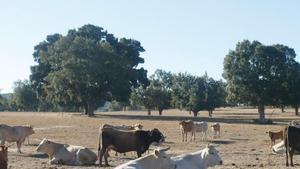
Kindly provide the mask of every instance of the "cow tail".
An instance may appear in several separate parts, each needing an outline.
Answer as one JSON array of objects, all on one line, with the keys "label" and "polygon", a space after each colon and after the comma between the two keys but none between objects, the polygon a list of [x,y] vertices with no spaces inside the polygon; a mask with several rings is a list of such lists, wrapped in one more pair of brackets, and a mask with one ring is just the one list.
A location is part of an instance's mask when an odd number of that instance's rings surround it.
[{"label": "cow tail", "polygon": [[99,136],[98,140],[99,138],[98,143],[98,158],[100,158],[99,155],[100,155],[101,147],[101,142],[102,138],[101,140],[102,136],[102,127],[100,127],[99,130]]},{"label": "cow tail", "polygon": [[286,153],[286,163],[288,166],[288,162],[289,158],[288,160],[289,155],[288,151],[289,153],[289,136],[288,135],[289,131],[288,133],[289,129],[290,126],[288,126],[286,130],[286,134],[284,135],[286,135],[285,139],[284,143],[285,141]]}]

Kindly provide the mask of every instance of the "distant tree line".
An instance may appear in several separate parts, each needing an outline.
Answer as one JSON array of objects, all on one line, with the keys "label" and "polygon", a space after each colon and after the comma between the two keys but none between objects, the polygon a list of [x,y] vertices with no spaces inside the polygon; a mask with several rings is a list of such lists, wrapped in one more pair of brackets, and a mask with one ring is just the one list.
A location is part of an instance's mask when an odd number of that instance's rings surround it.
[{"label": "distant tree line", "polygon": [[125,38],[117,38],[100,27],[92,25],[85,25],[77,29],[70,29],[66,35],[57,34],[49,35],[41,42],[34,47],[33,57],[36,65],[32,66],[29,80],[15,82],[14,91],[11,97],[0,97],[0,111],[6,110],[19,111],[84,111],[88,116],[93,116],[96,108],[103,105],[106,101],[110,101],[113,109],[121,110],[125,107],[135,110],[146,109],[150,115],[152,110],[157,110],[161,116],[164,109],[175,108],[188,111],[196,117],[201,110],[208,111],[210,117],[216,108],[224,106],[241,104],[257,106],[260,121],[265,122],[265,106],[273,106],[280,107],[291,106],[295,108],[295,114],[299,115],[300,95],[300,64],[295,60],[296,56],[295,50],[282,44],[266,45],[256,41],[245,40],[237,43],[235,50],[230,50],[224,59],[224,69],[223,76],[226,81],[216,80],[207,75],[197,76],[186,73],[173,73],[162,70],[156,70],[154,74],[147,78],[147,71],[139,65],[145,62],[139,55],[145,51],[139,41]]}]

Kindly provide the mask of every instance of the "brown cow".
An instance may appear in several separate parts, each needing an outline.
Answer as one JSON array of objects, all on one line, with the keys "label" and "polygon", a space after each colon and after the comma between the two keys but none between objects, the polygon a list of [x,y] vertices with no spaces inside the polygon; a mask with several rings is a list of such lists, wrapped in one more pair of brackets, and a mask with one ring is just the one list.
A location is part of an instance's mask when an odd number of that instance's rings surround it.
[{"label": "brown cow", "polygon": [[218,138],[216,137],[220,138],[220,133],[221,127],[219,123],[213,123],[211,126],[211,127],[213,134],[213,138]]},{"label": "brown cow", "polygon": [[0,169],[7,169],[8,163],[7,165],[8,161],[8,147],[2,146],[1,145],[0,156]]},{"label": "brown cow", "polygon": [[265,133],[268,133],[271,140],[271,146],[275,145],[275,141],[278,139],[284,140],[283,139],[284,133],[283,135],[284,131],[282,129],[281,131],[275,132],[269,131]]},{"label": "brown cow", "polygon": [[286,150],[286,166],[289,166],[288,157],[290,157],[291,166],[294,166],[293,161],[293,156],[295,152],[296,151],[300,152],[300,128],[293,126],[288,126],[286,129],[284,140],[284,142]]},{"label": "brown cow", "polygon": [[3,124],[1,124],[0,127],[0,144],[3,145],[4,145],[6,141],[9,142],[16,142],[17,144],[17,149],[18,153],[21,153],[21,146],[22,144],[28,136],[35,133],[32,127],[33,126],[10,126]]},{"label": "brown cow", "polygon": [[111,149],[117,152],[122,153],[128,152],[131,151],[136,151],[139,158],[142,154],[148,150],[150,145],[153,143],[159,143],[163,142],[165,137],[163,135],[159,130],[155,128],[150,131],[138,130],[129,131],[123,130],[118,130],[114,128],[104,128],[100,127],[99,138],[99,145],[98,149],[99,163],[100,167],[102,164],[102,159],[104,155],[105,165],[108,165],[108,159],[107,153],[108,155],[108,150]]},{"label": "brown cow", "polygon": [[180,121],[179,124],[181,130],[182,136],[182,142],[184,142],[184,135],[185,137],[185,141],[187,141],[187,133],[190,132],[191,132],[191,141],[194,140],[195,140],[195,129],[194,124],[192,120],[188,120],[184,121]]}]

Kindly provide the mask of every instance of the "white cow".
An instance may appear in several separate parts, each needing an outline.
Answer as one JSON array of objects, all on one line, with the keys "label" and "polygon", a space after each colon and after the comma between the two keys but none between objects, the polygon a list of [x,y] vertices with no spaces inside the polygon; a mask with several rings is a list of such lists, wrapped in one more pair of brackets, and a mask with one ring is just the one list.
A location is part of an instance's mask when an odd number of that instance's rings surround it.
[{"label": "white cow", "polygon": [[56,164],[77,165],[94,165],[97,159],[97,155],[92,151],[87,148],[84,147],[65,144],[61,144],[50,141],[45,138],[44,138],[38,146],[36,150],[40,152],[48,154],[49,158],[49,163],[52,164]]},{"label": "white cow", "polygon": [[177,165],[176,169],[206,169],[210,166],[221,165],[222,163],[222,161],[217,151],[214,146],[210,145],[207,146],[207,147],[199,151],[193,153],[185,154],[170,158],[175,161],[176,167]]},{"label": "white cow", "polygon": [[0,144],[2,147],[5,143],[5,141],[10,142],[16,142],[17,144],[17,152],[20,153],[21,153],[21,146],[24,141],[25,141],[26,137],[35,133],[32,127],[30,126],[10,126],[3,124],[1,124],[0,127]]},{"label": "white cow", "polygon": [[114,169],[175,169],[176,167],[176,166],[173,160],[171,160],[169,156],[165,153],[169,148],[165,149],[158,149],[154,150],[154,153],[143,157],[137,158],[139,159],[132,160],[128,162],[118,166]]},{"label": "white cow", "polygon": [[207,122],[194,122],[194,126],[195,132],[199,132],[202,133],[202,140],[206,139],[207,137],[208,126]]}]

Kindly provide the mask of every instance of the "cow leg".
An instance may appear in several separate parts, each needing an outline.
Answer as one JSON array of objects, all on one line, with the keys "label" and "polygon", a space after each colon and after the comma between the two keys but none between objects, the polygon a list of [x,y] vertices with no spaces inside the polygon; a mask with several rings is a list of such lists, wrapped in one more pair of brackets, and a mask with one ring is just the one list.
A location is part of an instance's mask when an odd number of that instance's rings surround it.
[{"label": "cow leg", "polygon": [[291,149],[289,152],[290,159],[291,165],[291,166],[295,166],[293,164],[293,155],[295,150],[296,149],[292,148]]},{"label": "cow leg", "polygon": [[139,151],[137,151],[137,154],[138,158],[142,156],[142,153]]},{"label": "cow leg", "polygon": [[187,132],[185,132],[185,140],[187,143]]},{"label": "cow leg", "polygon": [[21,141],[17,141],[17,152],[20,153],[21,153],[21,146],[22,142]]},{"label": "cow leg", "polygon": [[105,154],[106,152],[107,154],[106,155],[107,158],[107,155],[109,153],[107,153],[106,148],[107,147],[102,147],[100,151],[98,152],[99,158],[99,166],[102,166],[102,161],[103,157]]},{"label": "cow leg", "polygon": [[109,166],[108,161],[108,151],[107,149],[104,155],[105,165],[108,166]]},{"label": "cow leg", "polygon": [[0,145],[3,146],[5,145],[5,140],[1,140]]}]

